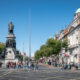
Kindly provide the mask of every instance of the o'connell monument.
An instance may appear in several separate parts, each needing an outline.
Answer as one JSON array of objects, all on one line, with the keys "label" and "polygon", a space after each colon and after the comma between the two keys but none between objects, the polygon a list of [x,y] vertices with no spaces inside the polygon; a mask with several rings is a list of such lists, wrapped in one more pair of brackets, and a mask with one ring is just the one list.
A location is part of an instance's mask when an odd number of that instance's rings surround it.
[{"label": "o'connell monument", "polygon": [[19,51],[16,50],[16,43],[15,39],[16,37],[14,35],[14,26],[12,22],[10,22],[8,26],[8,32],[9,32],[7,37],[6,44],[6,50],[4,52],[3,50],[2,57],[3,58],[5,59],[5,64],[7,64],[9,62],[14,62],[18,63],[19,59]]}]

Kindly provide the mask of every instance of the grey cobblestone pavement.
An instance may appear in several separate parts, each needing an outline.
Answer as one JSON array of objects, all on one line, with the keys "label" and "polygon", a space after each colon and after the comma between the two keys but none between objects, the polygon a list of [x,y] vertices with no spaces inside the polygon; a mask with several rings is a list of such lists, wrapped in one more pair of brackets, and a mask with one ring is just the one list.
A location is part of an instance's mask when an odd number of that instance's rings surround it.
[{"label": "grey cobblestone pavement", "polygon": [[50,69],[47,67],[40,67],[38,71],[30,70],[12,70],[4,69],[0,69],[0,80],[80,80],[80,71],[77,71],[75,70],[76,71],[70,70],[71,71],[67,70],[61,70],[60,68],[56,68]]}]

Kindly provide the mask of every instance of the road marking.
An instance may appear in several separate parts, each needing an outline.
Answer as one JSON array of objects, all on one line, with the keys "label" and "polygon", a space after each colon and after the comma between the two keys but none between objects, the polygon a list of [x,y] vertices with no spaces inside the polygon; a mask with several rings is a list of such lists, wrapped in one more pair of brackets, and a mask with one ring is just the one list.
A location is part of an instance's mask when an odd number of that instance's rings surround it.
[{"label": "road marking", "polygon": [[[31,78],[34,80],[35,80],[35,77],[31,77],[25,76],[27,77],[17,76],[10,76],[10,78],[18,78],[16,79],[21,78],[22,80],[26,79]],[[37,78],[36,78],[37,80],[39,79]]]},{"label": "road marking", "polygon": [[13,79],[9,79],[7,80],[11,80]]},{"label": "road marking", "polygon": [[69,79],[72,80],[77,80],[75,79]]},{"label": "road marking", "polygon": [[[53,76],[55,77],[50,77],[42,79],[39,80],[45,80],[52,79],[56,78],[56,79],[60,78],[58,79],[65,79],[65,77],[63,76]],[[77,80],[75,79],[68,79],[71,80]]]},{"label": "road marking", "polygon": [[[60,78],[62,76],[56,76],[52,77],[45,78],[43,79],[45,80],[56,78]],[[44,80],[42,79],[40,79],[40,80]]]},{"label": "road marking", "polygon": [[3,77],[13,72],[14,71],[9,71],[11,72],[6,72],[2,75],[0,77]]}]

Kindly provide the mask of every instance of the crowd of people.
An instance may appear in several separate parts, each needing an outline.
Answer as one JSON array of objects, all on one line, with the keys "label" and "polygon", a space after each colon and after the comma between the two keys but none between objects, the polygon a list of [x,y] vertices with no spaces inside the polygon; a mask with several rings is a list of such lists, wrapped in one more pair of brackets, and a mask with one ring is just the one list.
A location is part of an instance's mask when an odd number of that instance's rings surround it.
[{"label": "crowd of people", "polygon": [[73,68],[75,68],[77,71],[79,69],[79,65],[76,63],[68,63],[70,64],[64,63],[62,67],[62,69],[69,69],[69,70]]},{"label": "crowd of people", "polygon": [[77,63],[68,63],[70,64],[63,62],[65,63],[59,63],[59,60],[55,59],[46,59],[48,60],[44,59],[41,59],[40,62],[45,64],[52,65],[54,67],[58,67],[62,69],[67,70],[76,69],[76,70],[80,69],[80,65]]},{"label": "crowd of people", "polygon": [[28,61],[27,64],[27,68],[30,69],[38,70],[39,69],[38,62],[34,62]]},{"label": "crowd of people", "polygon": [[7,68],[18,68],[16,67],[21,68],[22,64],[20,60],[18,63],[14,62],[8,62],[6,65]]},{"label": "crowd of people", "polygon": [[15,68],[19,69],[24,68],[31,70],[33,69],[34,70],[38,70],[39,69],[38,62],[28,61],[24,64],[22,63],[24,62],[19,61],[18,63],[14,62],[9,62],[6,64],[6,68],[10,68],[15,69]]},{"label": "crowd of people", "polygon": [[[17,69],[26,68],[24,69],[33,70],[38,70],[39,69],[38,61],[28,61],[24,64],[23,62],[19,61],[18,63],[14,62],[9,62],[6,64],[6,68]],[[50,60],[50,59],[47,61],[44,59],[40,60],[39,62],[44,63],[49,65],[53,65],[53,67],[62,67],[60,68],[65,70],[66,69],[70,70],[70,69],[74,68],[78,70],[80,66],[80,65],[76,64],[78,63],[74,64],[76,63],[71,63],[69,64],[65,63],[61,65],[62,64],[59,64],[57,60]],[[1,68],[3,63],[0,61],[0,68]]]},{"label": "crowd of people", "polygon": [[39,61],[42,63],[44,63],[49,65],[53,65],[55,67],[59,66],[59,64],[58,60],[54,59],[56,60],[52,59],[48,59],[48,60],[43,59]]}]

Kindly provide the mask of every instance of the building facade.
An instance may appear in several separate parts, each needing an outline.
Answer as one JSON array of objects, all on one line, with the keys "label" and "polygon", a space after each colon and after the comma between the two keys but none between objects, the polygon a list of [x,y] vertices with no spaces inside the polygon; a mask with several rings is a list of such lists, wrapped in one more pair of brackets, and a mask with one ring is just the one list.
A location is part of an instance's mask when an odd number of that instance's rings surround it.
[{"label": "building facade", "polygon": [[[76,12],[74,16],[74,18],[72,22],[65,30],[61,32],[59,36],[59,40],[63,41],[63,40],[67,38],[68,40],[68,51],[64,53],[64,56],[62,52],[61,52],[60,56],[60,60],[61,64],[63,61],[67,63],[69,64],[70,63],[76,63],[74,64],[79,63],[80,65],[80,7]],[[66,54],[66,55],[65,56],[65,54]],[[63,60],[63,59],[64,59],[65,60]]]}]

